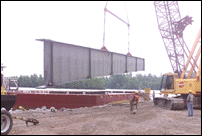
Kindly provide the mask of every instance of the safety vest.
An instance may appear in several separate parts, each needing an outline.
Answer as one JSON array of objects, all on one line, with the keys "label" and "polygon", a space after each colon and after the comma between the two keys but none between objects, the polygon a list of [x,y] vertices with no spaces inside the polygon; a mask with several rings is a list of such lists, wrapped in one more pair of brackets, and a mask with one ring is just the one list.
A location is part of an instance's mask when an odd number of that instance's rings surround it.
[{"label": "safety vest", "polygon": [[190,102],[193,102],[193,95],[190,95]]},{"label": "safety vest", "polygon": [[139,96],[135,96],[135,101],[138,102],[139,98]]}]

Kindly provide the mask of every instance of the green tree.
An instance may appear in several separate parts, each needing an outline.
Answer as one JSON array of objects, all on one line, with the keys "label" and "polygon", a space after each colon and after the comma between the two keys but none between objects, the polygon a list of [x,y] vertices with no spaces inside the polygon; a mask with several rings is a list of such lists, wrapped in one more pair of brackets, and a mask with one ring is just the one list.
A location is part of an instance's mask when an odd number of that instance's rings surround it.
[{"label": "green tree", "polygon": [[140,74],[136,74],[133,78],[131,73],[129,74],[115,75],[108,77],[103,78],[103,79],[105,83],[105,88],[114,89],[140,89],[151,88],[153,90],[157,90],[159,89],[162,75],[159,77],[151,75],[153,74],[144,75]]},{"label": "green tree", "polygon": [[91,78],[93,79],[88,79],[74,82],[68,83],[61,85],[56,86],[59,88],[67,88],[82,89],[105,89],[105,85],[104,80],[103,78]]},{"label": "green tree", "polygon": [[42,85],[44,85],[44,79],[41,74],[40,76],[39,74],[39,78],[37,74],[34,74],[29,76],[25,75],[27,76],[20,75],[20,78],[19,76],[18,81],[19,87],[36,87]]}]

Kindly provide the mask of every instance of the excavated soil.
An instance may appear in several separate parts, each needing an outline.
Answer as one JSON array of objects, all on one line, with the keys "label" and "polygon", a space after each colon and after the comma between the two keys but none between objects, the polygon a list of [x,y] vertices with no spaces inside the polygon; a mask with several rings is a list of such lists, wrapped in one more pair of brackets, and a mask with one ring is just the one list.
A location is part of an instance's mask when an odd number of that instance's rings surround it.
[{"label": "excavated soil", "polygon": [[40,124],[34,125],[31,122],[27,127],[24,121],[18,119],[14,119],[13,123],[14,123],[13,127],[9,135],[201,135],[201,110],[194,110],[194,117],[188,117],[187,110],[170,110],[159,107],[150,102],[146,101],[139,104],[138,110],[136,114],[131,114],[129,108],[129,104],[117,105],[109,105],[93,107],[86,108],[68,109],[63,111],[59,110],[55,112],[51,112],[46,110],[31,110],[27,111],[13,112],[11,115],[26,118],[34,118],[38,120]]}]

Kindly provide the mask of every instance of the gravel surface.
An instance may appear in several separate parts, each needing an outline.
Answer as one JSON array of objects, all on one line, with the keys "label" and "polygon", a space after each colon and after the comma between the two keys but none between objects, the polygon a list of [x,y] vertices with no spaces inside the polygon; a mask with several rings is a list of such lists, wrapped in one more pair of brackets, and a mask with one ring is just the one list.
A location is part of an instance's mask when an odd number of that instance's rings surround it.
[{"label": "gravel surface", "polygon": [[33,118],[37,119],[40,123],[34,126],[31,122],[27,127],[24,121],[18,119],[14,119],[14,124],[12,129],[9,135],[201,135],[201,110],[194,110],[194,117],[188,117],[187,109],[183,110],[170,110],[159,107],[155,105],[151,102],[143,102],[139,103],[138,110],[136,114],[131,114],[129,108],[129,104],[117,105],[114,106],[110,105],[99,106],[86,108],[69,109],[65,109],[64,111],[59,110],[55,112],[51,112],[50,109],[41,109],[25,111],[13,111],[11,115],[26,118]]}]

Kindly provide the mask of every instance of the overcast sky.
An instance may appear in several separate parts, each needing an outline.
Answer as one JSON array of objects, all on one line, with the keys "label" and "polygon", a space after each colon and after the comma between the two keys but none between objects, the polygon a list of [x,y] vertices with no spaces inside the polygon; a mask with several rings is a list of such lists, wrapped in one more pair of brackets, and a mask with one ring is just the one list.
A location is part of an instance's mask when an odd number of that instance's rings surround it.
[{"label": "overcast sky", "polygon": [[[43,74],[43,42],[36,41],[35,39],[43,38],[92,48],[99,49],[102,47],[103,43],[104,8],[107,1],[52,1],[48,2],[44,1],[22,1],[18,2],[14,1],[1,1],[1,63],[7,67],[4,71],[5,76],[14,76],[38,74]],[[163,43],[158,27],[153,1],[127,1],[126,3],[130,26],[130,53],[136,57],[140,57],[145,59],[145,72],[135,72],[137,73],[146,74],[150,73],[158,76],[165,73],[172,72],[172,68]],[[106,37],[105,45],[109,51],[124,54],[128,53],[128,28],[125,24],[107,12],[106,19]],[[194,21],[192,25],[187,26],[184,32],[184,39],[189,48],[191,48],[201,25],[201,1],[179,1],[180,14],[182,18],[187,15],[192,16]],[[127,21],[124,1],[109,1],[107,8],[124,20]]]}]

